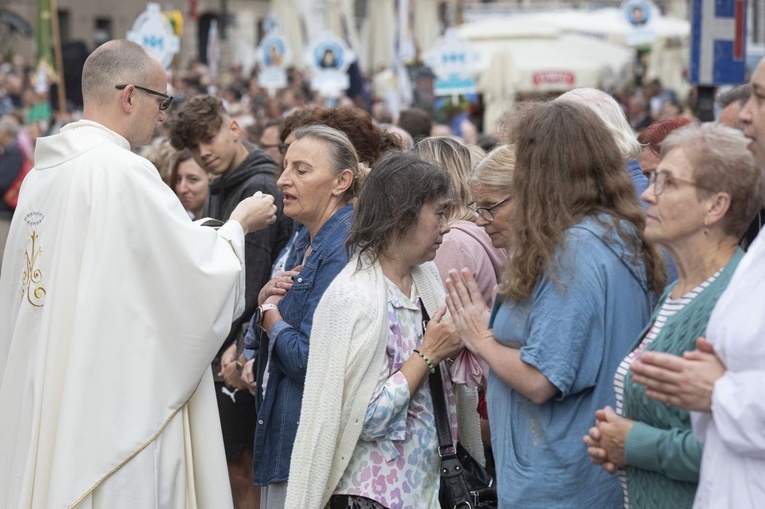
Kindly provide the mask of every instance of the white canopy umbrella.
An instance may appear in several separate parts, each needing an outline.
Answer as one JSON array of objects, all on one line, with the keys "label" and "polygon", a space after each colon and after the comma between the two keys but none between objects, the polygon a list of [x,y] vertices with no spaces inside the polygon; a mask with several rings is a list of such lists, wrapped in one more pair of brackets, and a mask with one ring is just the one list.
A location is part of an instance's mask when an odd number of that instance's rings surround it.
[{"label": "white canopy umbrella", "polygon": [[480,56],[479,64],[478,89],[483,94],[486,107],[484,123],[487,129],[492,129],[496,121],[515,98],[515,93],[532,93],[561,92],[582,87],[605,88],[616,85],[630,75],[631,66],[635,57],[632,49],[581,35],[564,33],[557,27],[533,19],[505,18],[496,18],[463,25],[457,28],[458,34],[471,43]]},{"label": "white canopy umbrella", "polygon": [[511,65],[503,64],[503,68],[512,69],[512,86],[518,92],[535,92],[564,91],[581,87],[598,87],[612,85],[629,70],[634,58],[633,50],[603,41],[575,34],[565,34],[555,27],[543,23],[514,19],[494,19],[463,25],[457,29],[459,35],[470,42],[480,55],[479,68],[479,89],[496,91],[508,86],[504,85],[497,86],[496,66],[500,65],[499,59],[511,59]]},{"label": "white canopy umbrella", "polygon": [[640,46],[648,44],[651,48],[647,78],[659,78],[665,86],[673,89],[683,96],[687,96],[690,86],[682,72],[689,67],[690,22],[685,19],[659,15],[655,15],[649,25],[638,29],[629,24],[625,18],[623,10],[618,8],[604,8],[590,11],[578,10],[555,11],[522,15],[518,18],[532,21],[548,23],[560,29],[564,32],[591,36],[625,46]]},{"label": "white canopy umbrella", "polygon": [[690,34],[690,24],[688,20],[662,16],[657,16],[643,29],[637,30],[627,22],[621,9],[617,8],[603,8],[594,10],[569,10],[544,12],[522,15],[518,15],[519,19],[525,19],[547,23],[562,30],[567,33],[575,33],[592,36],[623,45],[639,45],[645,43],[645,34],[640,32],[649,31],[658,40],[672,38],[687,38]]}]

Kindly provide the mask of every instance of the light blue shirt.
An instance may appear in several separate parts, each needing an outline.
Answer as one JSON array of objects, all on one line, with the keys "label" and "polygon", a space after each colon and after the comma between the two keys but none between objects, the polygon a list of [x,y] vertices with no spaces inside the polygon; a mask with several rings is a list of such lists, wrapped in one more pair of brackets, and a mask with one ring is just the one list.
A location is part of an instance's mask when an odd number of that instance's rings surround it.
[{"label": "light blue shirt", "polygon": [[[615,406],[612,382],[617,366],[649,319],[649,303],[643,259],[635,260],[634,251],[612,226],[604,226],[592,218],[586,218],[579,224],[568,229],[563,244],[556,254],[558,265],[552,277],[541,277],[530,300],[522,302],[495,302],[490,324],[498,341],[509,347],[520,349],[521,359],[536,368],[559,389],[559,394],[539,406],[504,383],[493,371],[489,375],[487,397],[501,508],[551,508],[620,507],[622,502],[618,478],[591,464],[582,439],[594,422],[595,411],[607,405]],[[628,234],[635,231],[623,222],[622,230]],[[599,216],[611,224],[609,216]]]}]

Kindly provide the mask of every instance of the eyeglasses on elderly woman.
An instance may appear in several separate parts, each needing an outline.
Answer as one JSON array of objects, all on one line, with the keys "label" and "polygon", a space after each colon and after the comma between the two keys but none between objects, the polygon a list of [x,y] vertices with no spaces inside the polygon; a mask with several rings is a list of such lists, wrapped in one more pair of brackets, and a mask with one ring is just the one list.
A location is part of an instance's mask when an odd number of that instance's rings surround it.
[{"label": "eyeglasses on elderly woman", "polygon": [[493,212],[496,209],[502,205],[510,201],[513,197],[509,196],[492,205],[488,207],[479,207],[473,202],[468,205],[468,209],[476,216],[479,216],[486,221],[493,222],[495,218]]},{"label": "eyeglasses on elderly woman", "polygon": [[660,171],[656,171],[650,174],[648,181],[649,188],[653,184],[655,196],[658,196],[662,194],[667,186],[672,187],[676,187],[680,184],[690,185],[702,189],[713,192],[714,190],[694,182],[678,178],[672,175],[666,170],[662,170]]}]

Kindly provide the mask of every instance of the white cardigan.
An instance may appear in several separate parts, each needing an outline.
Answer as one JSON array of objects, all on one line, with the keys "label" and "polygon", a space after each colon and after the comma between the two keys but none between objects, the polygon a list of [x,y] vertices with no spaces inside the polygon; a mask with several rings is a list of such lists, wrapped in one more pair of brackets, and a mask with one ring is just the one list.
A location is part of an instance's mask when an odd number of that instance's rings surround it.
[{"label": "white cardigan", "polygon": [[[310,341],[310,348],[300,422],[292,455],[285,508],[320,509],[324,507],[337,486],[355,450],[384,359],[389,333],[387,310],[387,287],[380,262],[364,263],[359,269],[359,258],[354,256],[327,289],[315,312]],[[455,385],[457,394],[458,428],[460,441],[475,459],[485,463],[480,435],[476,390]],[[412,276],[425,308],[432,317],[444,303],[445,293],[435,265],[429,262],[413,269]]]}]

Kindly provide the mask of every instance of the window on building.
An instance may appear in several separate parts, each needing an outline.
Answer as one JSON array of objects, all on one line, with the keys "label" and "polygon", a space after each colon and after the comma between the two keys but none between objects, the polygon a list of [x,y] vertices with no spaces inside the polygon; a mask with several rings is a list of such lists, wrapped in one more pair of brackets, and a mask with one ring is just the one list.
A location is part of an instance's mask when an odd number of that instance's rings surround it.
[{"label": "window on building", "polygon": [[93,38],[95,48],[106,42],[112,39],[112,18],[100,17],[95,19],[95,24]]},{"label": "window on building", "polygon": [[70,26],[71,22],[71,17],[69,9],[58,9],[58,19],[60,39],[62,43],[68,42],[70,40],[71,28]]}]

